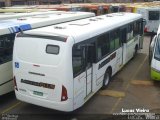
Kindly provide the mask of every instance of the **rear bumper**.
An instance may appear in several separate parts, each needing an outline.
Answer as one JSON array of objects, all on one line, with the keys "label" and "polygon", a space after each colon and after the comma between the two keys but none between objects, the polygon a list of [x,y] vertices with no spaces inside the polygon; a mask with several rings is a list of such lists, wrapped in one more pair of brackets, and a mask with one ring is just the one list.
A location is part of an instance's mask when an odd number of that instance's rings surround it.
[{"label": "rear bumper", "polygon": [[48,108],[57,110],[61,111],[65,111],[68,112],[73,111],[73,103],[72,99],[68,99],[67,101],[59,102],[52,101],[48,100],[35,97],[30,96],[23,94],[22,94],[19,92],[15,91],[16,95],[16,98],[19,100],[29,103],[40,106]]}]

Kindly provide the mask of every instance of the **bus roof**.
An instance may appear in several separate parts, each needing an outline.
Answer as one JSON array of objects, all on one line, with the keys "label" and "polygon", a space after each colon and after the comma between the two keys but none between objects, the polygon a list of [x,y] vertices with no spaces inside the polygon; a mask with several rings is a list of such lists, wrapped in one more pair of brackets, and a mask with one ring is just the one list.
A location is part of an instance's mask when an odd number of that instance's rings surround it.
[{"label": "bus roof", "polygon": [[103,32],[111,30],[123,25],[127,23],[129,23],[142,18],[142,16],[141,14],[133,13],[113,13],[111,14],[103,15],[90,18],[74,21],[60,24],[46,27],[36,29],[29,31],[23,32],[26,34],[30,34],[34,35],[34,34],[43,36],[42,35],[44,34],[45,36],[48,35],[54,35],[54,34],[58,35],[67,36],[71,36],[75,39],[75,43],[77,43],[95,36],[103,33]]},{"label": "bus roof", "polygon": [[25,17],[37,15],[50,14],[55,14],[63,12],[64,11],[51,11],[45,10],[41,10],[37,12],[32,12],[18,13],[10,13],[12,12],[8,13],[0,13],[0,20],[15,19],[13,18]]},{"label": "bus roof", "polygon": [[70,21],[84,18],[91,17],[95,16],[95,14],[87,12],[63,12],[56,14],[40,15],[33,16],[29,17],[22,17],[22,18],[6,20],[0,21],[0,35],[2,35],[7,34],[20,32],[22,29],[22,31],[29,30],[35,28],[42,27],[46,26],[60,23]]}]

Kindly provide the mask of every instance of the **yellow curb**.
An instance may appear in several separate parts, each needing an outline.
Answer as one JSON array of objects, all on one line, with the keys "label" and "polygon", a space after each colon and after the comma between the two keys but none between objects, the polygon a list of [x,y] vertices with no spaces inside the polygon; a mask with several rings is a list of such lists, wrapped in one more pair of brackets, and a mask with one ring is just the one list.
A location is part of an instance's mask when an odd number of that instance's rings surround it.
[{"label": "yellow curb", "polygon": [[99,93],[100,95],[105,96],[117,97],[117,98],[121,97],[125,97],[125,93],[123,92],[111,90],[101,90]]},{"label": "yellow curb", "polygon": [[154,85],[153,81],[145,80],[133,80],[132,79],[131,84],[136,85],[140,85],[149,86],[153,86]]}]

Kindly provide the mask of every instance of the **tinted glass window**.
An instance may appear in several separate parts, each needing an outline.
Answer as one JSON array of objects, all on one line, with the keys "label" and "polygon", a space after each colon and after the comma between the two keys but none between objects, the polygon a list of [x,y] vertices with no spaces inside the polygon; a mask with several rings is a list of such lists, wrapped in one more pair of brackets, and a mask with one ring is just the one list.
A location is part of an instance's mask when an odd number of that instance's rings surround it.
[{"label": "tinted glass window", "polygon": [[155,59],[156,59],[160,61],[160,36],[159,34],[157,41],[155,51]]},{"label": "tinted glass window", "polygon": [[102,34],[104,35],[99,35],[101,36],[97,37],[97,51],[98,61],[100,59],[109,53],[110,48],[109,47],[109,35],[107,34]]},{"label": "tinted glass window", "polygon": [[129,24],[128,26],[127,35],[127,40],[131,40],[133,37],[133,24]]},{"label": "tinted glass window", "polygon": [[84,70],[84,66],[83,68],[85,60],[85,52],[83,48],[83,47],[80,46],[80,43],[79,45],[75,45],[72,50],[72,59],[73,69],[73,73],[74,77],[75,77]]},{"label": "tinted glass window", "polygon": [[114,51],[112,50],[116,49],[120,47],[120,43],[119,30],[113,30],[110,34],[110,51]]},{"label": "tinted glass window", "polygon": [[133,27],[133,35],[135,36],[139,34],[139,22],[134,22]]},{"label": "tinted glass window", "polygon": [[46,50],[47,53],[50,54],[59,54],[59,46],[53,45],[47,45]]},{"label": "tinted glass window", "polygon": [[13,60],[12,59],[13,45],[15,37],[15,34],[7,34],[9,35],[4,35],[0,36],[0,64]]},{"label": "tinted glass window", "polygon": [[149,20],[159,20],[160,15],[160,11],[149,11]]}]

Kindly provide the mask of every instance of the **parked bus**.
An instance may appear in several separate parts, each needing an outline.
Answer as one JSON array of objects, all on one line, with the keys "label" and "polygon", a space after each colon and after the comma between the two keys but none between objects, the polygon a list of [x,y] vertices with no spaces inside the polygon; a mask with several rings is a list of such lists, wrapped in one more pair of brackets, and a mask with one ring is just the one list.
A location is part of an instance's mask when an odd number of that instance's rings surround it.
[{"label": "parked bus", "polygon": [[144,19],[146,20],[146,23],[144,31],[146,32],[157,33],[158,28],[160,21],[160,7],[140,7],[142,8],[137,8],[137,13],[142,14]]},{"label": "parked bus", "polygon": [[41,15],[46,14],[44,15],[51,14],[55,14],[62,13],[62,11],[52,11],[42,10],[44,11],[40,10],[39,12],[35,12],[23,13],[0,13],[0,20],[14,19],[17,18],[22,17],[26,17],[38,15]]},{"label": "parked bus", "polygon": [[13,55],[13,70],[15,86],[15,91],[17,99],[25,102],[30,103],[37,105],[62,111],[72,111],[80,107],[92,96],[102,87],[104,88],[108,85],[110,80],[112,76],[120,70],[130,59],[136,55],[138,49],[142,48],[143,34],[143,19],[141,15],[136,13],[111,13],[113,14],[104,15],[71,22],[41,28],[28,31],[18,34],[15,40]]},{"label": "parked bus", "polygon": [[151,76],[151,79],[156,80],[160,80],[160,26],[159,24],[159,28],[157,32],[157,35],[155,35],[150,45],[149,57],[151,68],[150,66],[151,70],[150,72]]},{"label": "parked bus", "polygon": [[15,35],[17,32],[28,30],[36,28],[50,25],[55,24],[62,23],[68,21],[69,21],[91,17],[96,16],[92,13],[80,12],[61,12],[60,14],[56,14],[40,15],[15,19],[7,20],[0,21],[0,95],[2,95],[9,92],[13,90],[13,87],[14,89],[12,82],[13,84],[12,77],[13,79],[12,68],[12,52]]}]

